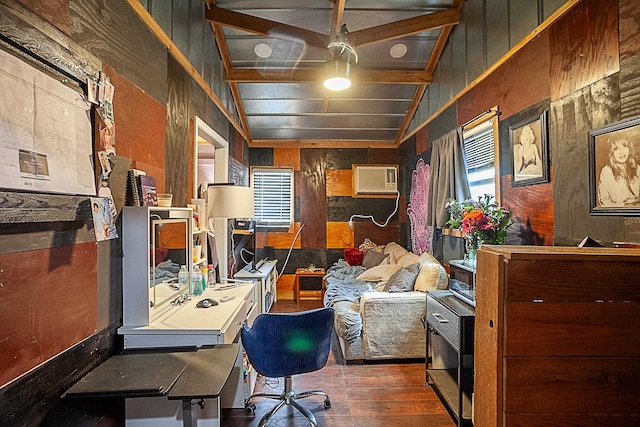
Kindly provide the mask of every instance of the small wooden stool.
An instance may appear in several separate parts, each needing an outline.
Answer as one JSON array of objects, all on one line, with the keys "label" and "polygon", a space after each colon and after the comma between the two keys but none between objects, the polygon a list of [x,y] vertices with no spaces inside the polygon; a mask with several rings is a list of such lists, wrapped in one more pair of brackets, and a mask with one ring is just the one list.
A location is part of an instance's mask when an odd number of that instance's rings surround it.
[{"label": "small wooden stool", "polygon": [[321,300],[324,300],[325,286],[325,268],[316,268],[312,270],[307,268],[297,268],[296,273],[294,287],[294,298],[297,305],[301,298],[301,292],[307,291],[320,292],[321,296]]}]

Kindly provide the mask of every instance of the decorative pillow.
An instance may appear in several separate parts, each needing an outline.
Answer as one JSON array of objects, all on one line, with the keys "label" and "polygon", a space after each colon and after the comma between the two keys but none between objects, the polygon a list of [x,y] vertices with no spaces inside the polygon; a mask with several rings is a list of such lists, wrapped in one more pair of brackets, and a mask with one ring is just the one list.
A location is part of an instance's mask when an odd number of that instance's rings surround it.
[{"label": "decorative pillow", "polygon": [[357,277],[358,280],[360,280],[372,282],[376,282],[384,280],[388,280],[393,274],[401,268],[400,266],[396,265],[379,265],[368,269]]},{"label": "decorative pillow", "polygon": [[397,260],[398,259],[399,259],[404,255],[409,252],[408,250],[401,246],[397,243],[393,242],[391,242],[384,246],[383,253],[388,254],[393,254]]},{"label": "decorative pillow", "polygon": [[422,265],[425,261],[433,262],[432,263],[440,264],[440,263],[434,256],[427,252],[423,252],[419,257],[419,261]]},{"label": "decorative pillow", "polygon": [[419,256],[413,253],[409,252],[406,253],[406,254],[402,256],[397,260],[397,264],[403,266],[401,267],[405,267],[412,264],[421,262]]},{"label": "decorative pillow", "polygon": [[420,270],[416,279],[414,287],[414,290],[424,292],[437,289],[446,289],[448,285],[448,280],[446,271],[441,264],[428,261],[425,261],[420,264]]},{"label": "decorative pillow", "polygon": [[420,270],[420,263],[414,263],[399,270],[390,277],[384,288],[384,292],[408,292],[414,290],[414,285]]},{"label": "decorative pillow", "polygon": [[346,262],[351,266],[361,266],[364,257],[364,253],[357,248],[353,247],[351,248],[345,248],[343,252],[343,257]]},{"label": "decorative pillow", "polygon": [[384,254],[379,252],[374,251],[370,249],[365,252],[362,263],[362,267],[369,268],[377,266],[388,256]]},{"label": "decorative pillow", "polygon": [[364,253],[365,253],[370,249],[376,252],[382,253],[384,248],[384,245],[378,245],[373,242],[369,239],[365,238],[364,242],[359,246],[359,250]]},{"label": "decorative pillow", "polygon": [[379,265],[384,265],[397,264],[397,261],[394,254],[392,253],[390,254],[388,254]]}]

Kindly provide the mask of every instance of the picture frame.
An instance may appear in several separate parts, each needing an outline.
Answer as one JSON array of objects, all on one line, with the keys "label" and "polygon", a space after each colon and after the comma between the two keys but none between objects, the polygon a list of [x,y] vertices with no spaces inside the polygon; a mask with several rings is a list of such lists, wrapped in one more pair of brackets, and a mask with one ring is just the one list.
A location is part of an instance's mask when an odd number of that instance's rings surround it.
[{"label": "picture frame", "polygon": [[603,126],[589,131],[589,188],[591,215],[609,215],[640,216],[640,159],[638,155],[640,151],[640,116]]},{"label": "picture frame", "polygon": [[512,148],[513,169],[512,178],[512,187],[524,186],[549,182],[549,160],[548,137],[548,111],[546,110],[539,115],[534,115],[518,122],[509,127],[509,138]]}]

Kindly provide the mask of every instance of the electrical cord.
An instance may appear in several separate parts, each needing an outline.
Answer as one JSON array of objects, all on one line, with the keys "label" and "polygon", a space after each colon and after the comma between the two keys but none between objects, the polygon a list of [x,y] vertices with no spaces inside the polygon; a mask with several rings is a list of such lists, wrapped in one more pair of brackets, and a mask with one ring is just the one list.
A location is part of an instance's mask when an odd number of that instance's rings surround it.
[{"label": "electrical cord", "polygon": [[350,217],[348,224],[349,228],[353,228],[353,218],[370,219],[377,227],[383,228],[387,226],[391,218],[397,213],[399,205],[400,192],[398,190],[396,193],[396,198],[394,211],[390,215],[383,224],[378,223],[372,215],[367,215],[355,214]]},{"label": "electrical cord", "polygon": [[301,226],[294,237],[293,241],[292,242],[280,273],[278,275],[276,280],[278,280],[282,275],[284,271],[289,259],[296,241],[300,233],[305,226],[305,224],[302,224]]}]

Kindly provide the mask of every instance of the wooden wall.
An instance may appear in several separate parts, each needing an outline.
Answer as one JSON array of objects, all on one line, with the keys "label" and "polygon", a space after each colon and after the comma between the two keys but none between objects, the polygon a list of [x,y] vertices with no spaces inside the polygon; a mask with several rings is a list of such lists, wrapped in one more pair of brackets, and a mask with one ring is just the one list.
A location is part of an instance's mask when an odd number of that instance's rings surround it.
[{"label": "wooden wall", "polygon": [[[517,50],[492,72],[483,76],[475,85],[459,96],[455,103],[458,127],[496,104],[500,111],[500,129],[499,134],[502,204],[513,209],[515,222],[509,231],[509,242],[513,244],[558,245],[575,245],[588,235],[605,245],[611,245],[613,241],[640,241],[639,220],[633,217],[591,216],[589,203],[588,130],[640,114],[637,86],[640,81],[640,36],[637,30],[640,19],[637,3],[630,0],[611,1],[583,0]],[[549,183],[517,187],[512,186],[512,144],[509,140],[509,125],[543,111],[549,111],[549,154],[551,170]],[[427,160],[428,141],[441,133],[443,117],[450,112],[444,111],[416,134],[416,152]]]},{"label": "wooden wall", "polygon": [[[250,150],[250,166],[269,166],[292,167],[295,174],[294,192],[295,198],[295,225],[289,232],[258,232],[257,238],[258,256],[262,257],[261,249],[268,245],[274,248],[275,258],[280,260],[276,268],[284,273],[278,282],[278,299],[293,299],[293,283],[296,268],[307,267],[312,263],[317,266],[328,268],[341,257],[345,247],[357,246],[367,238],[382,245],[391,241],[402,242],[401,222],[406,222],[406,207],[404,197],[401,198],[399,212],[392,217],[387,227],[379,228],[367,220],[355,219],[353,228],[348,228],[348,221],[352,214],[373,215],[377,222],[384,223],[395,208],[395,198],[353,198],[352,193],[352,164],[401,164],[400,151],[395,149],[341,149],[258,148]],[[288,263],[283,265],[290,248],[293,248]],[[293,241],[301,227],[300,235]]]},{"label": "wooden wall", "polygon": [[[0,387],[0,425],[38,425],[58,402],[61,394],[79,378],[122,347],[116,332],[122,317],[122,247],[119,239],[96,242],[87,198],[69,196],[25,195],[0,191]],[[118,158],[156,177],[158,190],[174,193],[174,205],[184,205],[192,196],[193,117],[197,115],[221,135],[229,139],[231,155],[239,159],[247,171],[246,143],[238,138],[226,118],[210,98],[151,33],[125,1],[61,0],[42,2],[31,0],[3,0],[0,4],[0,48],[75,80],[81,88],[88,77],[104,73],[115,86],[114,109],[116,128],[116,151]],[[77,425],[88,422],[87,412],[67,409],[62,416],[49,421],[49,425]],[[114,420],[122,420],[122,407],[113,402]],[[94,416],[95,423],[108,423],[109,415]]]}]

